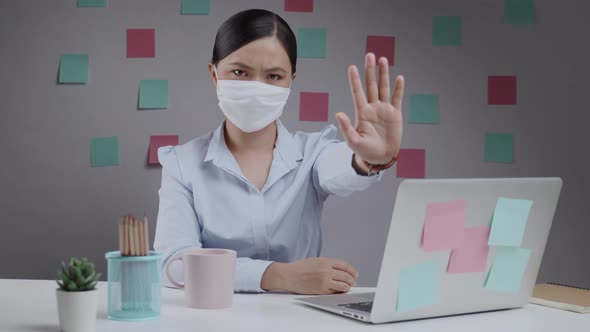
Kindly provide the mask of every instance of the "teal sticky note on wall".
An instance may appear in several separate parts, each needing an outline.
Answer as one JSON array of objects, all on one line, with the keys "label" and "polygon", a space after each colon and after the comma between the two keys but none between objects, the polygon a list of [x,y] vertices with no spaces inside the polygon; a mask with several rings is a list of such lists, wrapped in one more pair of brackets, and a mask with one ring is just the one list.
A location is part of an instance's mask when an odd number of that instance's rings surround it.
[{"label": "teal sticky note on wall", "polygon": [[88,79],[89,63],[89,58],[88,54],[63,54],[60,59],[59,70],[59,76],[58,83],[87,83]]},{"label": "teal sticky note on wall", "polygon": [[93,138],[90,140],[91,162],[91,167],[112,166],[119,165],[119,155],[118,138],[115,136],[111,137],[103,137]]},{"label": "teal sticky note on wall", "polygon": [[405,267],[400,270],[398,290],[397,307],[397,312],[403,312],[435,304],[440,303],[440,295],[442,263],[440,259],[433,259],[416,265]]},{"label": "teal sticky note on wall", "polygon": [[488,240],[488,245],[505,246],[520,246],[523,238],[531,209],[533,205],[533,201],[524,199],[519,199],[499,197],[492,217],[490,236]]},{"label": "teal sticky note on wall", "polygon": [[504,0],[504,23],[509,24],[526,25],[535,23],[535,7],[534,0]]},{"label": "teal sticky note on wall", "polygon": [[208,15],[210,12],[210,0],[181,0],[181,14],[186,15]]},{"label": "teal sticky note on wall", "polygon": [[484,160],[488,162],[507,163],[513,163],[513,135],[508,133],[485,133]]},{"label": "teal sticky note on wall", "polygon": [[425,124],[437,124],[440,122],[439,107],[439,96],[430,94],[415,94],[410,96],[410,114],[409,121],[410,123]]},{"label": "teal sticky note on wall", "polygon": [[168,80],[141,80],[140,82],[139,95],[139,109],[168,109]]},{"label": "teal sticky note on wall", "polygon": [[78,0],[77,2],[77,6],[78,8],[89,7],[107,7],[107,0]]},{"label": "teal sticky note on wall", "polygon": [[496,251],[495,257],[485,282],[485,289],[492,291],[503,292],[509,292],[516,293],[520,291],[522,279],[526,270],[531,253],[530,249],[515,247],[498,247]]},{"label": "teal sticky note on wall", "polygon": [[433,16],[432,39],[432,44],[435,46],[458,46],[462,44],[462,17],[458,16]]},{"label": "teal sticky note on wall", "polygon": [[305,58],[326,58],[326,52],[327,30],[323,28],[299,28],[298,30],[297,41],[298,47],[297,49],[298,57]]}]

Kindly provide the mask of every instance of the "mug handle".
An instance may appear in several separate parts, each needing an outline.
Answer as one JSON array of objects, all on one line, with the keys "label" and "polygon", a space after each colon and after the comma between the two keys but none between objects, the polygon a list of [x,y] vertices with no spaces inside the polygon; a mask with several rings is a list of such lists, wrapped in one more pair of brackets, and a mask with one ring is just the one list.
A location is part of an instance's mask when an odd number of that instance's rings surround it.
[{"label": "mug handle", "polygon": [[183,262],[183,257],[181,256],[177,256],[169,262],[168,263],[166,266],[165,272],[168,279],[173,285],[181,289],[184,289],[185,285],[183,284],[178,283],[172,276],[169,270],[172,263],[178,260],[182,262]]}]

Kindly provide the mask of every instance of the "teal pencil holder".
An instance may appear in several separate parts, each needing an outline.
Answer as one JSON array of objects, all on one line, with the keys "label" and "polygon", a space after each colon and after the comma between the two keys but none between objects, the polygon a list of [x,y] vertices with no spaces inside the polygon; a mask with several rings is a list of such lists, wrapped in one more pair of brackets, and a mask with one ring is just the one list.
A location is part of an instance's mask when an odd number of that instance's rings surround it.
[{"label": "teal pencil holder", "polygon": [[162,255],[152,251],[146,256],[121,256],[119,251],[112,251],[105,254],[108,264],[108,319],[127,321],[138,321],[158,319],[160,315],[162,279]]}]

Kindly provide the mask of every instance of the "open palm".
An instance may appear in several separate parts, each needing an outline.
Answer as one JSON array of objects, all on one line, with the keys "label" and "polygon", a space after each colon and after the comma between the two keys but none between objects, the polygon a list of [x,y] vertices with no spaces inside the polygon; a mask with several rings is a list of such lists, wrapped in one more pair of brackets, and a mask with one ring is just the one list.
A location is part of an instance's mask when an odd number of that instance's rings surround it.
[{"label": "open palm", "polygon": [[389,66],[386,58],[379,58],[379,82],[376,76],[376,61],[374,53],[368,53],[365,58],[366,86],[367,96],[365,96],[357,67],[353,65],[349,66],[348,71],[349,79],[355,112],[355,125],[353,126],[349,117],[344,112],[338,112],[336,116],[342,133],[349,147],[363,160],[371,164],[378,165],[386,164],[396,157],[400,149],[402,137],[402,115],[401,110],[404,91],[404,80],[401,75],[396,77],[394,89],[390,96]]}]

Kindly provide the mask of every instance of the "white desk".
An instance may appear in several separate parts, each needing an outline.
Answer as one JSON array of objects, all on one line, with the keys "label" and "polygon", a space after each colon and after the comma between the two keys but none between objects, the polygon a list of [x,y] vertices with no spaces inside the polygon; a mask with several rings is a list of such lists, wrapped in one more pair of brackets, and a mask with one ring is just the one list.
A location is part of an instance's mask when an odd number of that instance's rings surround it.
[{"label": "white desk", "polygon": [[[590,331],[590,314],[585,315],[552,309],[534,305],[529,305],[522,309],[430,319],[379,325],[373,325],[352,320],[299,305],[292,302],[294,295],[269,293],[263,294],[235,294],[233,308],[221,310],[201,310],[186,308],[183,303],[183,292],[167,288],[163,289],[161,316],[160,320],[148,322],[127,322],[111,321],[106,318],[106,283],[102,282],[99,284],[100,296],[97,325],[97,331],[115,332],[120,331],[196,331],[200,332],[213,331],[279,331],[283,332],[294,331],[334,331],[343,332],[350,331],[381,330],[410,332],[414,331],[483,332],[490,331],[549,332],[566,332]],[[58,324],[55,293],[57,285],[54,281],[40,280],[14,280],[0,279],[0,332],[35,331],[59,331]],[[356,292],[371,290],[366,288],[355,288]]]}]

